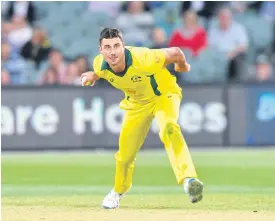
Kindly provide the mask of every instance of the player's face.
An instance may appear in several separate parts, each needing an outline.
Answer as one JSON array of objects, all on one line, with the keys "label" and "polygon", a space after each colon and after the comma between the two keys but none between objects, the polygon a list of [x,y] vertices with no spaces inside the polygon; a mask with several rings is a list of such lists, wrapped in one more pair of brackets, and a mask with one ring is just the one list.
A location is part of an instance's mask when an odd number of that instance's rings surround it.
[{"label": "player's face", "polygon": [[105,61],[110,65],[114,66],[120,63],[124,58],[124,47],[123,43],[120,38],[116,37],[118,38],[107,39],[103,38],[101,44],[100,48],[100,52],[103,56]]}]

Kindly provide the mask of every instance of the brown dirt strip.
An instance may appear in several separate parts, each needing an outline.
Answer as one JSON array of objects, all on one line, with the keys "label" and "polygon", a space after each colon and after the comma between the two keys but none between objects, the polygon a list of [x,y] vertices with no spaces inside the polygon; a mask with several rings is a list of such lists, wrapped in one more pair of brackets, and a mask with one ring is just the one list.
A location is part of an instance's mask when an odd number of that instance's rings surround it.
[{"label": "brown dirt strip", "polygon": [[60,207],[55,207],[49,206],[45,207],[41,206],[8,206],[2,205],[2,221],[156,221],[221,221],[275,221],[275,212],[231,211],[215,211],[199,210],[193,211],[157,209],[150,210],[134,209],[124,209],[110,210],[96,209],[82,208]]}]

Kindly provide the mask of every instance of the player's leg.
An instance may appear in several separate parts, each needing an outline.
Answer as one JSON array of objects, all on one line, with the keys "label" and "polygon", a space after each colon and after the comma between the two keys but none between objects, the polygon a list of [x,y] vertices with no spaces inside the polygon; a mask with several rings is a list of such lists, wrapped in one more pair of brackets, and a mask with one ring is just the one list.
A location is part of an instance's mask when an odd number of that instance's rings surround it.
[{"label": "player's leg", "polygon": [[[178,183],[180,184],[191,181],[192,188],[196,188],[195,193],[199,192],[201,196],[196,197],[191,196],[190,198],[192,202],[199,201],[202,196],[201,194],[202,190],[202,185],[199,184],[197,179],[188,179],[191,178],[196,178],[197,174],[187,145],[181,131],[180,127],[177,122],[178,121],[180,104],[181,102],[181,97],[176,94],[170,94],[168,95],[164,95],[160,97],[156,105],[155,114],[156,119],[160,129],[159,135],[166,149],[167,153]],[[190,185],[184,185],[188,187],[186,188],[187,193]]]},{"label": "player's leg", "polygon": [[136,110],[126,111],[123,123],[119,140],[119,150],[116,154],[115,159],[116,157],[116,164],[115,185],[114,190],[118,193],[123,193],[127,192],[130,188],[132,184],[132,179],[134,167],[135,158],[137,153],[141,147],[148,133],[153,117],[150,113],[150,108],[147,112],[145,108]]},{"label": "player's leg", "polygon": [[176,177],[178,183],[183,184],[184,179],[187,177],[197,177],[197,173],[196,173],[192,159],[187,145],[181,132],[180,127],[177,123],[179,114],[179,110],[181,99],[179,95],[175,94],[169,95],[163,95],[156,104],[155,115],[160,131],[159,134],[161,139],[164,144],[166,149]]},{"label": "player's leg", "polygon": [[116,161],[116,165],[115,182],[114,189],[107,195],[103,201],[103,208],[117,208],[119,203],[120,198],[131,188],[134,168],[134,164],[137,152],[141,147],[148,132],[153,118],[152,114],[150,114],[150,109],[145,106],[139,109],[126,111],[124,118],[120,136],[119,141],[119,151],[115,154]]}]

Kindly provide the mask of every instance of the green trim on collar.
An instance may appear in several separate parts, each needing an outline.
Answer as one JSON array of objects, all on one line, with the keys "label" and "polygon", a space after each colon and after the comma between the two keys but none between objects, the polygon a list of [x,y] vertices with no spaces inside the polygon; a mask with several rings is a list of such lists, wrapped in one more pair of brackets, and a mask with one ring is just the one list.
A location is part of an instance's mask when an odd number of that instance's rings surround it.
[{"label": "green trim on collar", "polygon": [[108,63],[104,60],[103,60],[101,68],[101,71],[106,70],[108,70],[114,74],[118,76],[122,77],[126,74],[128,69],[132,64],[132,57],[131,52],[127,49],[125,47],[125,60],[126,66],[124,71],[117,73],[112,70]]}]

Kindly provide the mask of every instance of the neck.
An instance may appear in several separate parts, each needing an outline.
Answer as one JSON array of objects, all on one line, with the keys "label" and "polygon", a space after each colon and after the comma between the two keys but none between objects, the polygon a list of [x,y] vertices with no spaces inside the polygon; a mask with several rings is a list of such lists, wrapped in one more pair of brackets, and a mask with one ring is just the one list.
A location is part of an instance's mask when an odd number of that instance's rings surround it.
[{"label": "neck", "polygon": [[118,64],[114,65],[109,65],[114,72],[118,73],[124,71],[126,67],[125,56],[124,54],[123,58]]},{"label": "neck", "polygon": [[225,30],[229,29],[229,28],[231,24],[232,23],[228,24],[220,25],[220,28],[225,31]]}]

